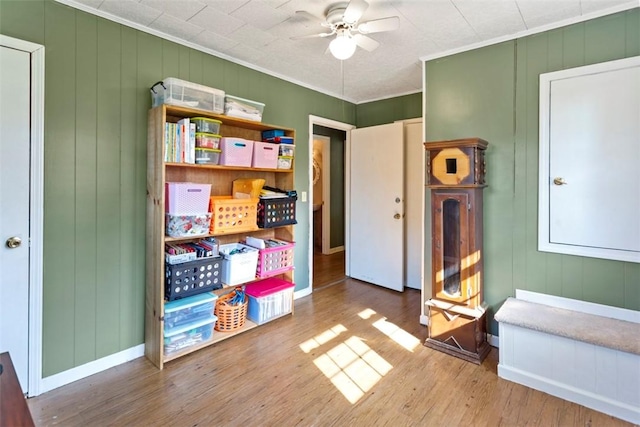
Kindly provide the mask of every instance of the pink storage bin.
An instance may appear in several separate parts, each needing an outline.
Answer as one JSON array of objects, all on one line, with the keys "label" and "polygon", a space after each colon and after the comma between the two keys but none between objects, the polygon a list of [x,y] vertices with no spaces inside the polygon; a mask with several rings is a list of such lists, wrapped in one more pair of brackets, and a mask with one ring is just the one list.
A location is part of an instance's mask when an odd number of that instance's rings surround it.
[{"label": "pink storage bin", "polygon": [[279,146],[276,144],[254,141],[253,146],[252,167],[259,168],[265,168],[276,169],[278,160]]},{"label": "pink storage bin", "polygon": [[246,291],[249,301],[248,305],[247,318],[259,325],[293,312],[293,296],[295,284],[278,278],[269,278],[247,284]]},{"label": "pink storage bin", "polygon": [[211,184],[203,184],[184,182],[165,182],[165,212],[172,215],[195,214],[207,213],[208,209],[211,190]]},{"label": "pink storage bin", "polygon": [[269,278],[267,279],[253,282],[246,285],[245,290],[247,295],[259,298],[270,295],[285,290],[290,289],[295,287],[295,284],[282,279],[276,278]]},{"label": "pink storage bin", "polygon": [[252,161],[253,145],[254,141],[233,137],[222,137],[220,141],[221,155],[219,165],[251,167]]},{"label": "pink storage bin", "polygon": [[258,259],[256,274],[257,278],[263,278],[280,274],[293,269],[293,259],[295,242],[283,242],[284,245],[264,249],[260,249]]}]

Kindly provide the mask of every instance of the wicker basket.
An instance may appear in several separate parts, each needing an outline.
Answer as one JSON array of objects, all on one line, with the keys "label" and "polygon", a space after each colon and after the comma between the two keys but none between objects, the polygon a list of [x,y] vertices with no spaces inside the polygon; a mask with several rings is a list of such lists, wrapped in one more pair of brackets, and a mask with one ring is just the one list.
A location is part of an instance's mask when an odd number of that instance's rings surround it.
[{"label": "wicker basket", "polygon": [[217,319],[214,329],[223,332],[229,332],[240,328],[245,324],[247,312],[248,300],[246,296],[243,304],[239,305],[230,305],[226,302],[235,296],[235,291],[233,291],[219,298],[216,302],[214,313],[216,315]]}]

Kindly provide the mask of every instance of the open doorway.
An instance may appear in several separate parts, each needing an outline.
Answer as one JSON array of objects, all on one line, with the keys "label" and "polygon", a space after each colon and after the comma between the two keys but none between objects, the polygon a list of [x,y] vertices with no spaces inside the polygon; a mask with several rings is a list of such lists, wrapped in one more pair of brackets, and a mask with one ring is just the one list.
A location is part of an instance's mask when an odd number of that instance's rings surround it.
[{"label": "open doorway", "polygon": [[345,257],[347,212],[346,201],[347,182],[346,157],[349,132],[354,126],[317,117],[310,116],[310,185],[310,216],[311,220],[310,235],[310,278],[313,288],[319,288],[330,285],[343,279],[348,274]]},{"label": "open doorway", "polygon": [[345,233],[344,160],[344,144],[346,132],[315,125],[313,137],[313,189],[312,193],[313,211],[312,217],[313,225],[313,254],[314,262],[313,279],[314,287],[318,288],[337,282],[345,277],[344,263],[345,259],[344,245]]}]

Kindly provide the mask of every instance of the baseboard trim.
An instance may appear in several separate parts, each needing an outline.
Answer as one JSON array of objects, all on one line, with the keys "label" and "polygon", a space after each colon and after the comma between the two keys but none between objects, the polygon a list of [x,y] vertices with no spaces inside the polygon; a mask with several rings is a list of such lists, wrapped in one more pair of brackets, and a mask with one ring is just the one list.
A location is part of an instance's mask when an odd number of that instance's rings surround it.
[{"label": "baseboard trim", "polygon": [[312,292],[312,290],[310,286],[308,287],[294,292],[294,300],[310,295]]},{"label": "baseboard trim", "polygon": [[526,386],[607,414],[635,424],[640,424],[640,408],[629,405],[573,387],[569,385],[558,382],[527,372],[508,366],[498,364],[498,377],[521,384]]},{"label": "baseboard trim", "polygon": [[419,321],[421,325],[429,326],[429,316],[427,315],[420,315],[420,319]]},{"label": "baseboard trim", "polygon": [[42,379],[39,390],[42,393],[49,391],[113,367],[137,358],[144,356],[144,344],[139,345],[102,358],[53,375]]},{"label": "baseboard trim", "polygon": [[499,348],[499,336],[488,334],[487,335],[487,340],[490,346],[491,345],[493,347]]},{"label": "baseboard trim", "polygon": [[339,247],[335,247],[329,248],[327,255],[328,254],[334,254],[340,252],[344,252],[345,248],[344,246],[337,246]]}]

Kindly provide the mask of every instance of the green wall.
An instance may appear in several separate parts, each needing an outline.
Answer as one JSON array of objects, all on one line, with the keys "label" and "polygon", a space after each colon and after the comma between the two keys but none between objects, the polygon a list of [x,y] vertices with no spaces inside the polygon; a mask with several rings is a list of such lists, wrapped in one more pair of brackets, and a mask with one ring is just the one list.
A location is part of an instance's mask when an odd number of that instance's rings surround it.
[{"label": "green wall", "polygon": [[[629,263],[541,252],[537,250],[538,142],[538,84],[539,74],[573,67],[640,55],[640,10],[636,9],[531,36],[427,62],[426,67],[426,106],[425,110],[427,141],[476,136],[489,140],[487,155],[488,186],[485,190],[484,225],[485,299],[491,307],[490,317],[506,298],[515,295],[515,289],[523,289],[636,310],[640,310],[640,264]],[[493,319],[490,325],[492,333],[497,334],[497,326]]]},{"label": "green wall", "polygon": [[[218,88],[232,94],[266,103],[263,121],[297,129],[295,186],[299,191],[308,189],[308,114],[354,124],[356,106],[215,57],[48,0],[17,1],[0,0],[0,34],[45,45],[45,135],[43,349],[43,376],[49,376],[143,343],[144,326],[146,198],[146,152],[147,112],[150,107],[149,86],[166,77],[175,77]],[[296,290],[308,288],[308,240],[309,220],[304,209],[299,209],[298,224],[295,228],[296,252]]]},{"label": "green wall", "polygon": [[391,123],[398,120],[403,120],[422,117],[422,92],[393,98],[360,104],[358,104],[356,112],[356,127],[359,128]]}]

